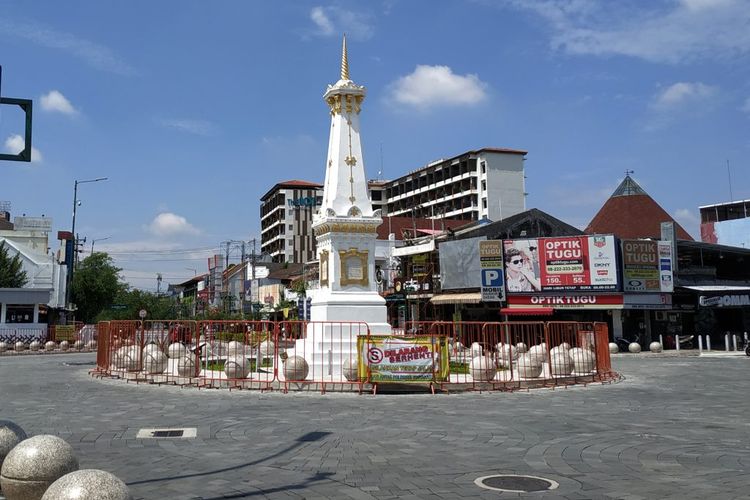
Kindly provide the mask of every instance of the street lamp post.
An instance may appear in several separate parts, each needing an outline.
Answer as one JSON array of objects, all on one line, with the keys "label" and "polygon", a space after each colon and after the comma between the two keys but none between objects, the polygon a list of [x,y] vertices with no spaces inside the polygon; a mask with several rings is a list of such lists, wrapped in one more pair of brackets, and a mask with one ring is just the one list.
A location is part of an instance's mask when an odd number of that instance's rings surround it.
[{"label": "street lamp post", "polygon": [[95,242],[100,241],[104,241],[109,239],[112,237],[104,237],[106,238],[92,239],[91,251],[91,255],[95,254],[94,253],[94,248]]},{"label": "street lamp post", "polygon": [[[79,184],[103,181],[107,180],[107,177],[102,177],[98,178],[85,180],[75,180],[74,185],[74,194],[72,220],[72,237],[74,238],[73,251],[77,252],[77,243],[75,234],[76,216],[78,203],[77,196],[77,189]],[[71,265],[71,267],[68,271],[68,277],[66,287],[66,307],[70,305],[71,291],[74,269],[75,265]]]}]

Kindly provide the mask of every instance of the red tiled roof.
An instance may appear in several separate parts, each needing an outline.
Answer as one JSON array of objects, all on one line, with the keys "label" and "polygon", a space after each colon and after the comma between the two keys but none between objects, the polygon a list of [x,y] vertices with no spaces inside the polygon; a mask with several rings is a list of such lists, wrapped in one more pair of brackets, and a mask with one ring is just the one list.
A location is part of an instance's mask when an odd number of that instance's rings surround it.
[{"label": "red tiled roof", "polygon": [[434,225],[434,229],[439,232],[444,229],[446,230],[466,225],[470,221],[460,220],[448,220],[414,219],[410,217],[393,217],[383,216],[383,222],[377,229],[378,239],[384,240],[388,238],[389,233],[393,233],[396,240],[402,240],[406,238],[413,238],[414,226],[416,225],[418,236],[423,236],[425,232],[431,233]]},{"label": "red tiled roof", "polygon": [[661,235],[660,222],[674,221],[677,239],[694,241],[693,239],[666,211],[647,194],[635,194],[637,195],[613,196],[608,199],[584,231],[589,234],[614,234],[621,238],[652,238],[659,239]]}]

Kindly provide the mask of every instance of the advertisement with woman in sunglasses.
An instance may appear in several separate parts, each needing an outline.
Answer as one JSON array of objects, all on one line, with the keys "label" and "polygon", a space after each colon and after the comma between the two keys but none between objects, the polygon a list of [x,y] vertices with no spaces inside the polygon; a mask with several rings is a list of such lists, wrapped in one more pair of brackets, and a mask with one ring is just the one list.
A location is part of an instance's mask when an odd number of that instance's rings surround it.
[{"label": "advertisement with woman in sunglasses", "polygon": [[532,292],[541,290],[541,286],[539,276],[539,262],[537,248],[537,240],[506,240],[504,243],[504,252],[506,276],[506,287],[509,292]]}]

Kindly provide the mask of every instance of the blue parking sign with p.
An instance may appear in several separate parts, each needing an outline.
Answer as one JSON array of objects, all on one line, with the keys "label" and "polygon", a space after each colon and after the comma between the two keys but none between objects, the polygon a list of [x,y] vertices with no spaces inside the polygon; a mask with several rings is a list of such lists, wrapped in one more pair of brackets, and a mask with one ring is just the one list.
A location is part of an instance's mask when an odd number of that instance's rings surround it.
[{"label": "blue parking sign with p", "polygon": [[494,268],[496,269],[482,269],[482,287],[502,287],[504,284],[504,277],[502,269]]}]

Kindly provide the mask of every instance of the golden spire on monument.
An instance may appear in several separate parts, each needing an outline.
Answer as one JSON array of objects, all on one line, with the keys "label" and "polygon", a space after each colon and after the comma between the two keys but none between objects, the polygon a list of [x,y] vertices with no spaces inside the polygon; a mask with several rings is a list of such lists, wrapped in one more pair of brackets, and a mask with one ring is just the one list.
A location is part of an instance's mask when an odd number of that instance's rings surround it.
[{"label": "golden spire on monument", "polygon": [[350,80],[348,63],[347,50],[346,40],[346,36],[344,33],[343,37],[342,48],[341,75],[341,80]]}]

